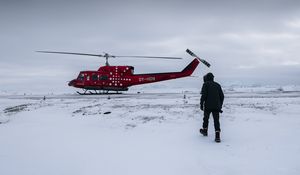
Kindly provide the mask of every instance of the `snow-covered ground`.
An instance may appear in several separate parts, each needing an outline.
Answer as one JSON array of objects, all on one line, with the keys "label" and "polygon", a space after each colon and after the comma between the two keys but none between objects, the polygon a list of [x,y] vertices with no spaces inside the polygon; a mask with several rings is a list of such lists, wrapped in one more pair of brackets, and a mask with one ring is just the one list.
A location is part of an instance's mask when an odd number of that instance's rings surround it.
[{"label": "snow-covered ground", "polygon": [[198,131],[201,126],[203,113],[199,108],[199,93],[192,92],[168,93],[131,93],[107,96],[47,95],[45,102],[42,95],[14,95],[4,94],[0,98],[0,174],[7,175],[37,175],[70,174],[74,175],[93,174],[151,175],[156,174],[170,175],[195,174],[208,174],[253,175],[265,174],[280,175],[284,174],[295,175],[300,174],[300,142],[297,138],[300,134],[300,91],[294,90],[263,88],[259,90],[240,88],[227,88],[225,96],[224,112],[221,116],[221,143],[214,143],[213,123],[211,118],[208,137],[201,136]]}]

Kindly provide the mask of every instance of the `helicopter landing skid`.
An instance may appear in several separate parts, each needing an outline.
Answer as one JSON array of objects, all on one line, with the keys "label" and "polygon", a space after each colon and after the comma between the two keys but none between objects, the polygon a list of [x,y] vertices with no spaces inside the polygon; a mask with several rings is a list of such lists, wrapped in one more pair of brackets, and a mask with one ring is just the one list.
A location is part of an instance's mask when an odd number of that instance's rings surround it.
[{"label": "helicopter landing skid", "polygon": [[119,94],[123,94],[120,92],[116,92],[102,91],[99,92],[95,91],[96,92],[88,91],[87,90],[82,93],[77,91],[76,92],[80,95],[108,95]]}]

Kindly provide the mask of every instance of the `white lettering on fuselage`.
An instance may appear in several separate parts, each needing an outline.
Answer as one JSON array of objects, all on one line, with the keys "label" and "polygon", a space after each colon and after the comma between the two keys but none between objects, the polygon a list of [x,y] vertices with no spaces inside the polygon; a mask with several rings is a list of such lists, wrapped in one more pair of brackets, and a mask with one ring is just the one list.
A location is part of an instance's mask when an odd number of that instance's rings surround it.
[{"label": "white lettering on fuselage", "polygon": [[145,79],[147,80],[145,81],[155,81],[155,77],[149,77]]},{"label": "white lettering on fuselage", "polygon": [[146,81],[155,81],[155,77],[148,77],[146,78],[139,78],[140,83],[141,82]]}]

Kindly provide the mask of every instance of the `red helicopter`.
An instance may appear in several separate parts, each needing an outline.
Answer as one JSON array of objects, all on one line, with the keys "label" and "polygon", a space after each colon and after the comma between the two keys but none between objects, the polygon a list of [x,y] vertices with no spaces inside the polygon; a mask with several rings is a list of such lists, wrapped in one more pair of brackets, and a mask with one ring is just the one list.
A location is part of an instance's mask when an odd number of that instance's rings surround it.
[{"label": "red helicopter", "polygon": [[114,94],[119,94],[119,91],[127,91],[130,86],[138,85],[142,84],[151,83],[173,79],[185,77],[190,76],[194,71],[200,62],[201,62],[210,68],[210,64],[206,61],[200,58],[188,49],[185,51],[195,58],[190,64],[185,67],[182,71],[178,72],[155,73],[139,74],[134,74],[134,66],[110,66],[108,62],[109,58],[123,57],[144,58],[174,59],[183,59],[176,57],[164,57],[142,56],[117,56],[106,53],[103,55],[98,54],[76,53],[71,52],[37,51],[38,52],[44,53],[67,54],[89,56],[102,57],[106,58],[106,65],[101,67],[96,71],[81,71],[76,79],[71,80],[68,85],[73,87],[78,88],[84,89],[84,93],[76,92],[81,95],[100,94],[113,94],[108,91],[114,91],[113,95]]}]

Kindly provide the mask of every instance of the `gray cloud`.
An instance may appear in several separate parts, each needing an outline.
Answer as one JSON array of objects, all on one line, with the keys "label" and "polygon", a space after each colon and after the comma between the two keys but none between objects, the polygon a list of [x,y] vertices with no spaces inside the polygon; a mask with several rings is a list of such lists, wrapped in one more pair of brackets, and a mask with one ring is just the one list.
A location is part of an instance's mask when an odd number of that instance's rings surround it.
[{"label": "gray cloud", "polygon": [[110,60],[113,65],[134,65],[137,72],[160,72],[181,70],[191,59],[184,51],[188,47],[207,60],[213,65],[211,69],[205,68],[201,65],[194,74],[200,76],[207,72],[211,71],[220,76],[220,81],[227,83],[235,79],[250,83],[262,78],[273,83],[300,83],[294,80],[299,76],[300,60],[299,56],[300,40],[300,2],[291,0],[235,1],[170,1],[95,1],[30,1],[0,1],[0,42],[1,60],[0,69],[1,79],[6,79],[0,83],[2,88],[11,88],[21,84],[27,85],[33,82],[41,83],[39,88],[55,85],[59,89],[65,90],[65,82],[76,76],[80,70],[95,69],[105,61],[95,58],[90,58],[71,56],[38,54],[33,51],[38,50],[49,50],[83,52],[100,53],[104,51],[119,55],[161,55],[180,56],[186,59],[179,61],[164,61],[150,60],[120,59]]}]

